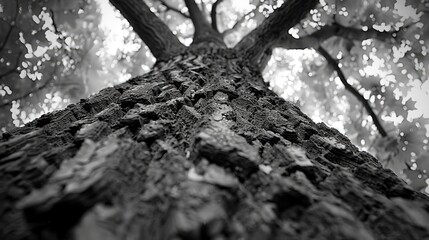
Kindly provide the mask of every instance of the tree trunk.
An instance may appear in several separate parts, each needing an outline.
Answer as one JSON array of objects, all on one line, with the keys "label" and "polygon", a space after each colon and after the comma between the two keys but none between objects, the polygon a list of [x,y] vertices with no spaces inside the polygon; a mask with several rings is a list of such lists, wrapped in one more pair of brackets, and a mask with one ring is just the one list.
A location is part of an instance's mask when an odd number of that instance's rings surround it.
[{"label": "tree trunk", "polygon": [[361,152],[336,130],[313,122],[294,105],[276,96],[265,85],[260,73],[248,66],[237,51],[226,49],[200,51],[194,49],[175,57],[165,64],[160,64],[147,74],[112,88],[106,88],[96,95],[69,106],[64,110],[47,114],[25,126],[2,135],[0,146],[0,202],[0,239],[279,239],[428,239],[429,202],[427,196],[412,190],[389,170],[383,169],[377,160],[366,152]]}]

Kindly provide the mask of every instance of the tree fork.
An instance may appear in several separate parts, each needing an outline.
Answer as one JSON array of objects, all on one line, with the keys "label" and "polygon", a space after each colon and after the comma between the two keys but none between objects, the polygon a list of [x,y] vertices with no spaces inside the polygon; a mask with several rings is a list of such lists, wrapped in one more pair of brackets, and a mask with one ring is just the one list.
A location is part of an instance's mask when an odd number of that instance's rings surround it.
[{"label": "tree fork", "polygon": [[222,48],[226,47],[225,43],[224,43],[222,35],[211,26],[197,5],[194,0],[185,0],[185,3],[188,9],[195,30],[194,33],[193,41],[192,45],[197,45],[201,43],[211,43],[217,46]]}]

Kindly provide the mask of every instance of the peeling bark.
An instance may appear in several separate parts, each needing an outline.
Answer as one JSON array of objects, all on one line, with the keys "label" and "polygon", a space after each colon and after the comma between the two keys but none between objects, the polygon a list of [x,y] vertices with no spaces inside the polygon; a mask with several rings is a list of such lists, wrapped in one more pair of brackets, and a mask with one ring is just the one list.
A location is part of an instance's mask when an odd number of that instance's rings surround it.
[{"label": "peeling bark", "polygon": [[150,11],[149,7],[145,4],[143,0],[109,0],[121,13],[129,22],[133,29],[148,47],[157,60],[161,60],[166,59],[185,50],[185,47],[162,21],[155,14]]},{"label": "peeling bark", "polygon": [[21,128],[16,128],[0,137],[0,239],[260,239],[425,239],[429,237],[429,198],[412,190],[391,171],[383,168],[377,160],[366,152],[359,151],[345,136],[323,124],[316,124],[299,110],[295,105],[280,98],[267,88],[260,73],[249,66],[240,53],[229,49],[207,49],[206,54],[191,50],[175,57],[146,74],[101,92],[63,110],[47,114]]}]

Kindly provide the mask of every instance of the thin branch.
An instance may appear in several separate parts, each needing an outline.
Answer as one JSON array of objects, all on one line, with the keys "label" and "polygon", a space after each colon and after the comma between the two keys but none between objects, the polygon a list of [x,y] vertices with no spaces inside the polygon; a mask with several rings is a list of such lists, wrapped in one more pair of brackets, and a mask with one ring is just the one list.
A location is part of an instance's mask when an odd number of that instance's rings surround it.
[{"label": "thin branch", "polygon": [[54,79],[54,72],[55,74],[57,67],[57,63],[54,68],[54,69],[50,75],[51,77],[47,80],[42,85],[38,86],[34,89],[25,93],[15,97],[7,100],[6,102],[0,103],[0,108],[10,105],[15,101],[23,99],[31,95],[32,94],[42,90],[46,88]]},{"label": "thin branch", "polygon": [[224,1],[222,0],[216,0],[216,2],[212,5],[211,14],[210,12],[211,18],[211,25],[214,30],[218,32],[219,32],[217,24],[217,8],[220,3]]},{"label": "thin branch", "polygon": [[[12,102],[18,100],[23,99],[29,96],[30,94],[35,93],[44,89],[54,80],[55,74],[58,68],[59,64],[55,64],[53,71],[49,74],[47,75],[52,76],[41,85],[21,95],[8,100],[7,102],[0,103],[0,108],[4,107],[8,105],[12,104]],[[88,55],[95,44],[92,41],[91,47],[87,48],[83,51],[83,55],[81,55],[80,61],[75,64],[76,67],[75,70],[79,69],[78,66],[82,66],[84,60]],[[59,86],[74,85],[79,85],[75,83],[62,83],[60,82],[52,86],[53,87]],[[18,59],[20,58],[21,52],[18,57]],[[20,61],[17,60],[18,65]],[[38,82],[34,82],[32,83],[36,83]]]},{"label": "thin branch", "polygon": [[159,0],[159,1],[167,10],[168,11],[170,10],[177,13],[186,18],[190,18],[190,16],[188,14],[184,13],[178,9],[172,6],[163,0]]},{"label": "thin branch", "polygon": [[336,71],[338,76],[340,80],[343,84],[346,90],[347,90],[361,102],[368,113],[371,117],[377,129],[382,137],[388,136],[386,131],[383,127],[380,121],[367,100],[352,86],[348,83],[346,78],[343,72],[339,66],[336,60],[321,46],[320,45],[317,49],[317,50],[327,61],[332,68]]}]

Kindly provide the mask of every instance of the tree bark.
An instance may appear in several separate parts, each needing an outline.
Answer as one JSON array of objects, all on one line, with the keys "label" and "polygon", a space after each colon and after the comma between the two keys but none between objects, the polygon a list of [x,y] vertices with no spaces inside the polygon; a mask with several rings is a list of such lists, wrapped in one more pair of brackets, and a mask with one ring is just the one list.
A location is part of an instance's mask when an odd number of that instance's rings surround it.
[{"label": "tree bark", "polygon": [[145,4],[143,0],[109,0],[121,13],[129,22],[133,29],[149,48],[152,53],[157,60],[167,59],[179,53],[185,49],[185,47],[170,30],[167,25],[160,20],[155,14],[150,11],[149,7]]},{"label": "tree bark", "polygon": [[297,0],[290,0],[285,2],[282,6],[273,13],[260,25],[243,38],[243,39],[233,48],[245,54],[252,64],[257,65],[262,55],[273,43],[276,40],[286,33],[291,28],[300,22],[306,15],[313,8],[317,5],[318,1],[316,0],[303,1]]},{"label": "tree bark", "polygon": [[227,49],[214,49],[205,53],[190,50],[155,68],[147,74],[101,92],[63,110],[47,114],[23,127],[3,134],[0,145],[0,226],[0,239],[248,239],[424,239],[428,237],[429,203],[428,197],[412,190],[391,171],[383,168],[377,160],[366,152],[359,151],[345,136],[323,124],[316,124],[299,110],[295,105],[280,98],[267,88],[260,73],[252,68],[238,51]]},{"label": "tree bark", "polygon": [[211,21],[211,25],[214,30],[218,32],[219,32],[219,30],[217,24],[217,8],[219,4],[223,2],[223,0],[215,0],[217,1],[213,3],[212,8],[210,13]]},{"label": "tree bark", "polygon": [[193,45],[197,45],[201,43],[206,44],[212,44],[212,46],[217,46],[222,48],[226,47],[225,43],[224,43],[222,35],[211,26],[203,14],[194,0],[185,0],[185,3],[188,9],[194,28]]}]

